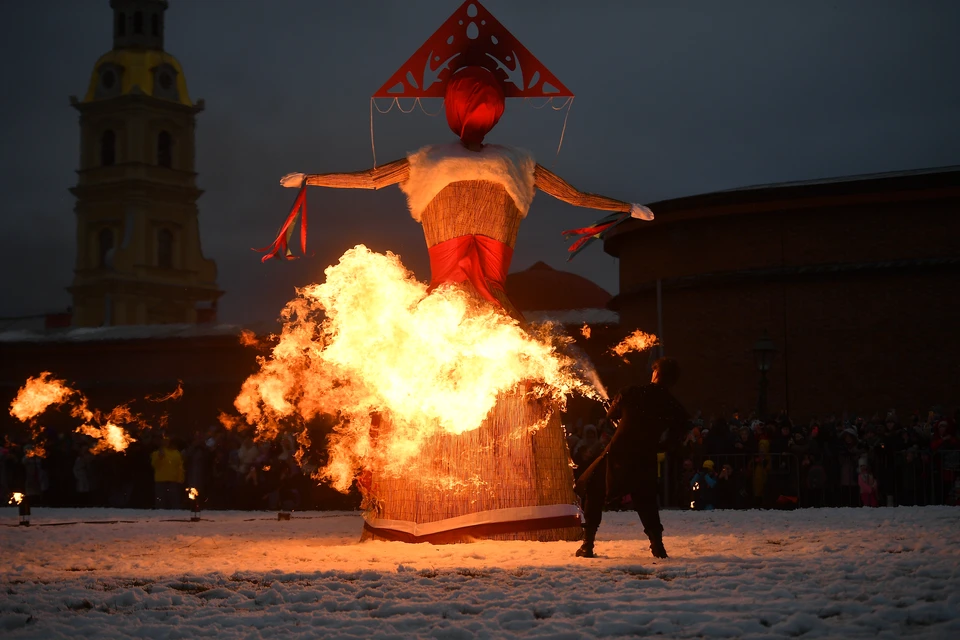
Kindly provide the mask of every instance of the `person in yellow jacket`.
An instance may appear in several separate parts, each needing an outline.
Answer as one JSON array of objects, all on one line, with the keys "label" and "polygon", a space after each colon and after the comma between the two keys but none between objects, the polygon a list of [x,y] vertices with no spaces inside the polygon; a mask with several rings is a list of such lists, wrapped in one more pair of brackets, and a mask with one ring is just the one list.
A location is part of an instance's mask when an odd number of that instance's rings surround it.
[{"label": "person in yellow jacket", "polygon": [[180,453],[173,445],[170,439],[166,438],[159,449],[151,453],[151,462],[154,472],[155,494],[155,508],[164,509],[178,509],[180,505],[181,486],[184,481],[184,470],[183,461]]}]

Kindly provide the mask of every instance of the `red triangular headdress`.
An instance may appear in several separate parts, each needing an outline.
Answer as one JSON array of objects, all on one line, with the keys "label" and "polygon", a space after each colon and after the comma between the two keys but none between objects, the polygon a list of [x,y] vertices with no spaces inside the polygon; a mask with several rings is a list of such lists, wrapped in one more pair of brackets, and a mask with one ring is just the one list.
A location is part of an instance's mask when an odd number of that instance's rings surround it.
[{"label": "red triangular headdress", "polygon": [[459,68],[475,65],[482,66],[494,72],[503,82],[505,97],[572,97],[573,93],[568,89],[476,0],[466,0],[453,14],[390,78],[372,97],[377,98],[444,98],[445,81]]}]

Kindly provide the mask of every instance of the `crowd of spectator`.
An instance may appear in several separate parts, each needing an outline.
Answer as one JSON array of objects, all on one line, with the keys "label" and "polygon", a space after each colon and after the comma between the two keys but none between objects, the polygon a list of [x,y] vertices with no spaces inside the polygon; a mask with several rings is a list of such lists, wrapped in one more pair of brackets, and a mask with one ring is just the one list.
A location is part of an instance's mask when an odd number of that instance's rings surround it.
[{"label": "crowd of spectator", "polygon": [[[689,421],[679,442],[664,442],[660,471],[662,506],[702,509],[960,504],[960,439],[956,436],[957,416],[933,410],[923,415],[918,411],[902,420],[893,410],[865,417],[831,416],[797,424],[784,411],[769,421],[734,414],[705,420],[699,412]],[[0,496],[21,490],[34,505],[187,509],[191,506],[185,489],[195,488],[202,509],[354,509],[361,502],[357,491],[345,496],[311,478],[321,462],[309,455],[297,460],[297,443],[288,435],[260,442],[217,425],[185,441],[146,434],[122,452],[91,453],[92,440],[80,434],[49,431],[43,440],[44,456],[36,455],[32,443],[7,440],[0,450]],[[567,440],[577,475],[601,453],[616,428],[604,419],[592,425],[577,420],[567,426]]]},{"label": "crowd of spectator", "polygon": [[189,509],[192,505],[186,489],[195,489],[201,509],[268,509],[272,510],[353,509],[360,503],[358,494],[343,495],[311,478],[319,463],[309,455],[297,460],[297,444],[289,434],[270,441],[256,442],[251,438],[217,426],[186,440],[144,434],[123,452],[91,453],[92,439],[77,433],[49,432],[42,443],[44,456],[35,455],[34,444],[7,441],[0,451],[0,494],[9,495],[14,491],[23,492],[34,506],[98,506],[144,508]]},{"label": "crowd of spectator", "polygon": [[[698,411],[686,426],[680,442],[664,442],[660,472],[662,505],[700,509],[723,508],[782,508],[832,506],[870,506],[944,504],[960,504],[960,441],[956,434],[958,414],[948,415],[936,408],[923,415],[919,410],[904,419],[891,410],[868,417],[834,416],[797,423],[783,411],[773,419],[761,420],[734,412],[728,417],[711,417],[705,421]],[[577,473],[601,453],[616,427],[601,419],[597,424],[575,423],[568,428],[568,441]]]}]

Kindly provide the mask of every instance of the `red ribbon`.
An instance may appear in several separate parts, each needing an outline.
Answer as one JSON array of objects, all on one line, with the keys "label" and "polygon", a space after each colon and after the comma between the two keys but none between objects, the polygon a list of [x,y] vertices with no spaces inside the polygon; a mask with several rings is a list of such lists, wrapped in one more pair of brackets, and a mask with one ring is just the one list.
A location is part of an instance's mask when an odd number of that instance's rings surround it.
[{"label": "red ribbon", "polygon": [[293,255],[288,246],[298,215],[302,212],[301,231],[301,252],[306,255],[306,246],[308,223],[307,218],[306,195],[306,182],[301,187],[294,203],[274,242],[267,247],[253,250],[260,252],[270,252],[262,258],[262,263],[274,257],[281,259],[295,259],[298,257]]},{"label": "red ribbon", "polygon": [[442,284],[469,281],[485,299],[502,308],[501,302],[492,294],[492,289],[504,292],[506,278],[512,258],[513,249],[508,245],[485,235],[464,235],[436,244],[428,249],[432,276],[430,290]]},{"label": "red ribbon", "polygon": [[584,245],[592,239],[603,236],[601,235],[616,223],[608,223],[599,225],[577,229],[562,231],[563,235],[580,236],[568,249],[568,252],[575,253]]}]

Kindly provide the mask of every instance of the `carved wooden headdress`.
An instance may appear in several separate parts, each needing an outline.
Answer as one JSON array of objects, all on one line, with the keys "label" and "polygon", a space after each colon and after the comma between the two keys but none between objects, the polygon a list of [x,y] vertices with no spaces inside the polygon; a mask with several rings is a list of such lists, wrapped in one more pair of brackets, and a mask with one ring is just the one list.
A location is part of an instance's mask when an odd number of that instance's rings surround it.
[{"label": "carved wooden headdress", "polygon": [[466,0],[439,28],[374,94],[372,98],[444,98],[445,82],[459,69],[470,66],[486,67],[502,81],[505,97],[545,97],[572,98],[574,94],[534,56],[477,0]]}]

